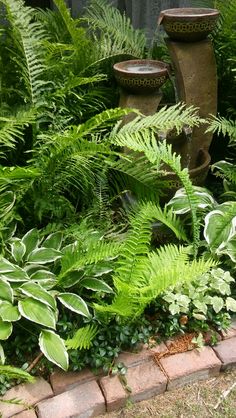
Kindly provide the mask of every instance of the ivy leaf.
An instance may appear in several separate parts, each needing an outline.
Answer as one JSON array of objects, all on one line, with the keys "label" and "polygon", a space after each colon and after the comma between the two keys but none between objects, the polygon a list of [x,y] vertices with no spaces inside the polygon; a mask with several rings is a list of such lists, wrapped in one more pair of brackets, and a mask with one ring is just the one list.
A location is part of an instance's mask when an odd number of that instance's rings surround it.
[{"label": "ivy leaf", "polygon": [[232,310],[230,311],[236,312],[236,300],[230,297],[227,297],[226,302],[226,306],[227,310]]},{"label": "ivy leaf", "polygon": [[219,313],[222,309],[224,305],[224,303],[223,299],[217,296],[213,296],[215,297],[212,297],[211,301],[213,308],[216,313]]},{"label": "ivy leaf", "polygon": [[31,321],[47,327],[55,329],[56,325],[56,314],[45,304],[35,299],[32,298],[28,298],[22,301],[19,301],[18,306],[20,312],[22,316]]},{"label": "ivy leaf", "polygon": [[52,248],[46,248],[42,247],[32,251],[29,255],[28,260],[29,263],[38,264],[45,264],[53,262],[62,257],[62,253]]},{"label": "ivy leaf", "polygon": [[12,324],[9,322],[2,321],[0,318],[0,340],[7,340],[11,334],[13,329]]},{"label": "ivy leaf", "polygon": [[40,333],[39,340],[39,345],[41,350],[47,359],[66,371],[68,368],[68,353],[67,353],[64,341],[54,332],[50,330],[45,330],[45,329]]},{"label": "ivy leaf", "polygon": [[91,318],[91,315],[85,302],[81,297],[75,294],[71,293],[60,293],[57,297],[63,305],[64,305],[69,309],[88,318]]},{"label": "ivy leaf", "polygon": [[2,301],[0,304],[0,316],[3,321],[12,322],[17,321],[19,320],[21,316],[18,310],[18,307],[13,305],[7,301]]}]

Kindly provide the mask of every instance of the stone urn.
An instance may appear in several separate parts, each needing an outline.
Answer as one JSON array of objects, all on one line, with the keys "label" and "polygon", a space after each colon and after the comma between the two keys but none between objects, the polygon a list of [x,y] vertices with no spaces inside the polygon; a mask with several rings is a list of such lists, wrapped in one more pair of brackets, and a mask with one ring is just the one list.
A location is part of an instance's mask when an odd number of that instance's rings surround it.
[{"label": "stone urn", "polygon": [[133,60],[125,61],[117,63],[113,66],[114,72],[115,77],[119,86],[128,92],[132,94],[143,95],[147,95],[152,94],[158,91],[160,87],[164,84],[168,77],[168,66],[164,62],[153,60],[141,59],[143,60]]},{"label": "stone urn", "polygon": [[163,10],[160,14],[158,21],[158,25],[163,25],[165,31],[168,35],[173,41],[186,42],[195,42],[200,41],[204,39],[212,32],[216,25],[219,15],[219,11],[215,9],[201,8],[175,8],[173,9]]}]

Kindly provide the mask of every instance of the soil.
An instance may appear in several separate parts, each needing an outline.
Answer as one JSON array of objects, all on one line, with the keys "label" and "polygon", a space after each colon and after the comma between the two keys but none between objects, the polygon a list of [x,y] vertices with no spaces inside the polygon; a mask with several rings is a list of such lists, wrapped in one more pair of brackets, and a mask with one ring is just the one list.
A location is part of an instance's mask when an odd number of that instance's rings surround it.
[{"label": "soil", "polygon": [[[128,401],[126,407],[118,411],[100,416],[100,418],[156,418],[212,418],[236,418],[236,370],[232,370],[234,371],[221,373],[219,377],[189,385],[155,397],[149,400],[134,404]],[[224,400],[221,397],[228,391],[229,391]]]}]

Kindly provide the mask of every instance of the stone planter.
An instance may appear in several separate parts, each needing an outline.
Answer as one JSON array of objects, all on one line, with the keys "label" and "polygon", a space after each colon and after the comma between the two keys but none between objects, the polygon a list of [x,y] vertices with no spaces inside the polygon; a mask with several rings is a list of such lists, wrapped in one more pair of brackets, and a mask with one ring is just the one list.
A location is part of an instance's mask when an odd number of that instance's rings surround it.
[{"label": "stone planter", "polygon": [[159,16],[158,23],[163,25],[164,29],[170,38],[175,41],[186,42],[196,42],[205,39],[212,31],[215,28],[217,20],[219,16],[219,11],[215,9],[199,8],[178,8],[174,9],[163,10]]}]

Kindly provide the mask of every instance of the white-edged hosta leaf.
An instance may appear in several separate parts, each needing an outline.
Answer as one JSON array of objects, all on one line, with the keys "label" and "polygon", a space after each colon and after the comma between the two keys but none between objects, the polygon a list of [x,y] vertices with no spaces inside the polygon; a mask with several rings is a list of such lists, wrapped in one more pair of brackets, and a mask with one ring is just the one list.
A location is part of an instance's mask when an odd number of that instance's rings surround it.
[{"label": "white-edged hosta leaf", "polygon": [[69,363],[68,358],[68,353],[67,353],[64,341],[54,332],[50,330],[42,330],[39,337],[39,343],[40,349],[47,359],[61,368],[66,371],[68,368]]},{"label": "white-edged hosta leaf", "polygon": [[16,262],[20,262],[22,261],[24,256],[26,252],[26,248],[25,244],[20,240],[21,239],[15,238],[11,244],[11,253]]},{"label": "white-edged hosta leaf", "polygon": [[236,300],[231,297],[227,297],[226,302],[226,306],[227,310],[231,310],[232,312],[236,312]]},{"label": "white-edged hosta leaf", "polygon": [[15,271],[15,265],[11,263],[6,259],[2,257],[0,259],[0,274],[4,274],[10,272]]},{"label": "white-edged hosta leaf", "polygon": [[56,313],[49,308],[49,306],[35,299],[31,298],[28,298],[21,301],[19,301],[18,306],[20,312],[22,316],[31,321],[42,325],[51,328],[55,329],[56,325]]},{"label": "white-edged hosta leaf", "polygon": [[0,343],[0,365],[4,365],[5,363],[5,354],[2,346]]},{"label": "white-edged hosta leaf", "polygon": [[107,293],[114,293],[112,288],[108,285],[102,280],[97,279],[93,278],[87,278],[81,280],[80,285],[88,289],[95,291]]},{"label": "white-edged hosta leaf", "polygon": [[41,269],[36,271],[31,274],[30,275],[30,279],[32,280],[40,283],[43,280],[52,280],[56,281],[56,276],[52,272],[47,270]]},{"label": "white-edged hosta leaf", "polygon": [[217,207],[217,209],[212,211],[205,216],[205,221],[204,236],[211,249],[215,251],[221,247],[225,247],[225,243],[234,237],[236,233],[236,202],[225,202]]},{"label": "white-edged hosta leaf", "polygon": [[36,249],[31,252],[28,257],[28,262],[34,264],[34,263],[39,264],[46,264],[52,262],[53,262],[58,259],[62,256],[61,252],[58,251],[52,248],[46,248],[42,247],[37,249]]},{"label": "white-edged hosta leaf", "polygon": [[56,250],[60,250],[62,242],[63,234],[59,231],[48,236],[43,243],[43,247],[48,248],[52,248]]},{"label": "white-edged hosta leaf", "polygon": [[30,279],[26,271],[21,268],[17,266],[15,266],[15,270],[7,273],[4,273],[2,276],[2,278],[8,281],[13,282],[25,282],[30,280]]},{"label": "white-edged hosta leaf", "polygon": [[28,282],[26,283],[25,283],[18,289],[22,291],[23,295],[24,294],[43,303],[44,303],[53,309],[53,310],[57,308],[55,299],[51,296],[51,294],[42,288],[39,284],[32,282]]},{"label": "white-edged hosta leaf", "polygon": [[[172,199],[167,203],[167,207],[171,206],[173,210],[176,214],[184,214],[190,212],[190,208],[188,198],[185,189],[182,188],[177,191]],[[216,201],[214,199],[210,194],[207,189],[201,187],[195,186],[194,187],[194,194],[196,198],[196,206],[200,209],[212,208],[216,205]]]},{"label": "white-edged hosta leaf", "polygon": [[220,254],[225,254],[229,256],[234,263],[236,263],[236,239],[235,237],[226,242],[224,247],[219,249],[217,253]]},{"label": "white-edged hosta leaf", "polygon": [[0,340],[7,340],[11,334],[13,329],[12,324],[9,322],[5,322],[0,319]]},{"label": "white-edged hosta leaf", "polygon": [[26,248],[26,256],[28,256],[33,250],[37,248],[40,241],[39,237],[39,233],[37,229],[35,228],[34,228],[30,230],[23,236],[22,241],[24,244]]},{"label": "white-edged hosta leaf", "polygon": [[0,316],[3,321],[10,322],[18,321],[19,320],[21,316],[20,314],[17,306],[13,306],[10,302],[6,301],[1,301],[0,304]]},{"label": "white-edged hosta leaf", "polygon": [[61,293],[57,296],[61,303],[67,307],[69,309],[88,318],[91,318],[91,315],[85,302],[81,297],[75,294],[71,293],[67,292],[69,293]]},{"label": "white-edged hosta leaf", "polygon": [[16,199],[15,194],[11,191],[7,191],[5,192],[0,194],[0,218],[4,217],[13,207]]},{"label": "white-edged hosta leaf", "polygon": [[63,277],[63,288],[69,288],[79,283],[84,276],[84,269],[79,270],[70,272]]},{"label": "white-edged hosta leaf", "polygon": [[13,303],[13,291],[10,285],[7,281],[2,278],[0,278],[0,298],[1,300],[5,300],[11,303]]}]

